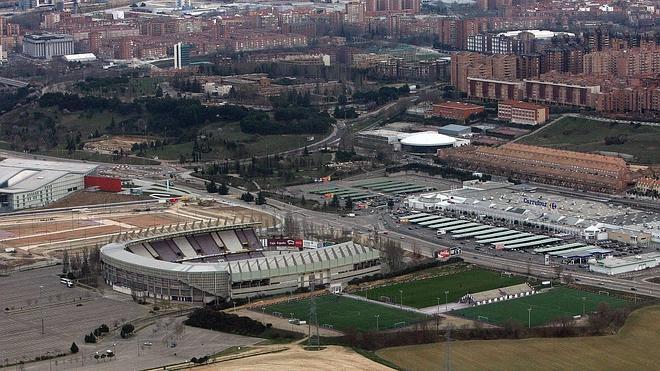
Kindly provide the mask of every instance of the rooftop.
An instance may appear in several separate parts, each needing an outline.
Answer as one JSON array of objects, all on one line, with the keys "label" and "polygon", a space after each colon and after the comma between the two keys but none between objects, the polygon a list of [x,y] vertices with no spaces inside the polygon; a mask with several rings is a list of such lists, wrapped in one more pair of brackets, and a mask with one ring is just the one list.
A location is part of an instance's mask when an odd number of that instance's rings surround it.
[{"label": "rooftop", "polygon": [[436,106],[445,108],[458,109],[472,109],[483,108],[483,106],[478,105],[469,103],[459,102],[444,102],[436,105]]},{"label": "rooftop", "polygon": [[25,159],[10,158],[0,162],[0,193],[22,193],[36,190],[68,174],[75,174],[84,175],[89,173],[96,169],[97,165],[69,162],[42,161]]},{"label": "rooftop", "polygon": [[456,138],[455,138],[432,131],[428,131],[411,135],[401,140],[400,143],[404,145],[417,146],[443,146],[452,145],[456,142]]},{"label": "rooftop", "polygon": [[656,252],[649,253],[638,255],[626,257],[607,257],[604,259],[598,260],[595,265],[599,265],[604,267],[611,268],[621,267],[629,265],[633,265],[645,262],[656,260],[660,260],[660,253]]}]

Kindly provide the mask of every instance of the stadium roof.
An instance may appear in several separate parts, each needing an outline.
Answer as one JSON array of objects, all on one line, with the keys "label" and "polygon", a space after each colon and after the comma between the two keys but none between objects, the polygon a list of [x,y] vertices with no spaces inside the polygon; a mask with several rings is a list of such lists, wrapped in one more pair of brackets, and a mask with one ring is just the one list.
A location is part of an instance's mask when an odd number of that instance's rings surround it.
[{"label": "stadium roof", "polygon": [[425,131],[427,132],[422,132],[411,135],[401,140],[400,143],[404,145],[424,147],[422,146],[446,146],[453,145],[456,141],[456,139],[452,137],[440,134],[434,131]]},{"label": "stadium roof", "polygon": [[[175,274],[215,272],[226,272],[232,275],[232,279],[236,281],[267,278],[275,270],[281,272],[298,272],[302,270],[320,270],[348,264],[353,260],[365,258],[378,258],[379,252],[374,249],[356,244],[351,241],[319,249],[296,252],[280,252],[279,254],[262,257],[247,258],[243,260],[211,262],[187,262],[177,263],[160,260],[135,254],[125,248],[142,240],[136,240],[125,243],[111,243],[104,246],[101,251],[102,259],[110,259],[121,262],[125,265],[131,265],[146,269],[154,269],[162,271],[162,274]],[[164,235],[161,239],[168,239],[168,235]]]}]

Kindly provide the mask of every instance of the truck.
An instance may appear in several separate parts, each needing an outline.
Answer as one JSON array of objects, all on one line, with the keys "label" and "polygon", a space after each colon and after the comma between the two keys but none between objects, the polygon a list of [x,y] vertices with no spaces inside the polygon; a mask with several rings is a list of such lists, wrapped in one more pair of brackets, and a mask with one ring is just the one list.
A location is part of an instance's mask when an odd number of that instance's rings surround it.
[{"label": "truck", "polygon": [[447,248],[439,250],[436,251],[434,255],[436,259],[444,261],[448,260],[451,257],[460,255],[462,251],[461,249],[456,247],[451,247],[453,248]]}]

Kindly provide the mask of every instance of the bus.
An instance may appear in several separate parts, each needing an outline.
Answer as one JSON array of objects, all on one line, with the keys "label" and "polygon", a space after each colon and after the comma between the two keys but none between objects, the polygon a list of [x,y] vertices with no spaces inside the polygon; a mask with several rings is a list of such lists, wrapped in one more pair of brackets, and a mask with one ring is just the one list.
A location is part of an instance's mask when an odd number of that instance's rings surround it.
[{"label": "bus", "polygon": [[64,284],[68,287],[71,288],[75,285],[74,284],[73,280],[66,278],[60,278],[60,283]]}]

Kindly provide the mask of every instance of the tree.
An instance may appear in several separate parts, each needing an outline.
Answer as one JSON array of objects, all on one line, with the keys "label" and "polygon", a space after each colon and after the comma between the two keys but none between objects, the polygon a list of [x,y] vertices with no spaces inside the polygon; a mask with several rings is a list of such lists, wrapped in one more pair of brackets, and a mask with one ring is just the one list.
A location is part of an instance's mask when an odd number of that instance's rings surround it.
[{"label": "tree", "polygon": [[383,256],[386,267],[389,272],[395,272],[403,268],[403,251],[400,246],[393,241],[387,240],[382,246]]},{"label": "tree", "polygon": [[134,331],[134,327],[133,325],[129,323],[122,326],[120,333],[121,338],[125,338],[131,335],[132,335],[133,331]]},{"label": "tree", "polygon": [[347,104],[347,99],[346,95],[342,94],[338,96],[338,104],[343,106]]},{"label": "tree", "polygon": [[222,195],[226,195],[229,194],[229,190],[227,186],[223,183],[222,182],[218,188],[218,194]]},{"label": "tree", "polygon": [[247,202],[252,202],[254,201],[254,197],[250,192],[246,192],[242,194],[240,198],[244,201]]},{"label": "tree", "polygon": [[214,193],[218,192],[218,189],[216,184],[212,179],[208,184],[207,182],[206,188],[208,193]]},{"label": "tree", "polygon": [[257,197],[255,203],[258,205],[262,205],[266,204],[266,199],[264,194],[263,191],[259,191],[257,195]]},{"label": "tree", "polygon": [[334,194],[332,199],[330,203],[330,206],[334,208],[339,208],[340,205],[338,196],[335,194]]},{"label": "tree", "polygon": [[72,354],[74,354],[78,353],[79,349],[79,348],[75,342],[74,341],[71,345],[70,350]]},{"label": "tree", "polygon": [[349,211],[351,211],[353,208],[353,202],[351,197],[348,197],[345,202],[345,204],[344,208]]}]

